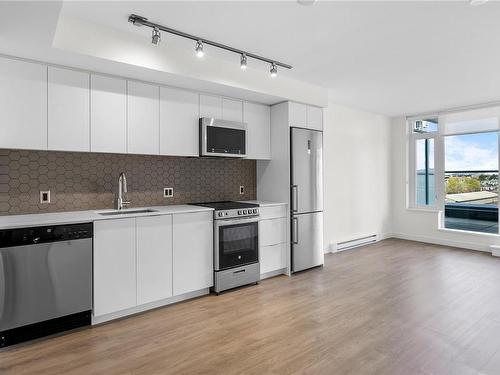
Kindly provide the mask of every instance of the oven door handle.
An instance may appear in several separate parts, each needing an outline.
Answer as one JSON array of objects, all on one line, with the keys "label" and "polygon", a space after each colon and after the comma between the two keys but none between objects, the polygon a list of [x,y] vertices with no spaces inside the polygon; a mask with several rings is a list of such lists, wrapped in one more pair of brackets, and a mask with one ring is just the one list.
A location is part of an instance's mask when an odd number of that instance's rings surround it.
[{"label": "oven door handle", "polygon": [[254,218],[237,219],[239,218],[229,219],[215,220],[217,227],[227,225],[236,224],[240,224],[258,222],[260,218],[256,217],[252,217]]}]

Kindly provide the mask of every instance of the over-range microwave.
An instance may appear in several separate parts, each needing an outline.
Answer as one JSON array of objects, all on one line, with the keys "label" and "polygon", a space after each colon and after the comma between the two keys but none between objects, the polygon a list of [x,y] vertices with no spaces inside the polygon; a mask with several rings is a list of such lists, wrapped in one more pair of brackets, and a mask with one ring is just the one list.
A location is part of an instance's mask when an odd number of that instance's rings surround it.
[{"label": "over-range microwave", "polygon": [[245,123],[202,117],[199,121],[200,129],[199,134],[200,156],[236,157],[246,157],[247,143],[247,126]]}]

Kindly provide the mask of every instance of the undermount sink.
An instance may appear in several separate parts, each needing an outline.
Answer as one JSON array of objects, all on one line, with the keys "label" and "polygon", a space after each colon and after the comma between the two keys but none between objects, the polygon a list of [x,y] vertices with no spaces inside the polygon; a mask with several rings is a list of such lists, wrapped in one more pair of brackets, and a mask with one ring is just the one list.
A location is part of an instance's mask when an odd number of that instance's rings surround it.
[{"label": "undermount sink", "polygon": [[99,215],[107,216],[118,215],[122,215],[139,214],[146,213],[159,212],[156,210],[148,209],[144,209],[134,210],[124,209],[126,210],[121,210],[102,212],[98,212]]}]

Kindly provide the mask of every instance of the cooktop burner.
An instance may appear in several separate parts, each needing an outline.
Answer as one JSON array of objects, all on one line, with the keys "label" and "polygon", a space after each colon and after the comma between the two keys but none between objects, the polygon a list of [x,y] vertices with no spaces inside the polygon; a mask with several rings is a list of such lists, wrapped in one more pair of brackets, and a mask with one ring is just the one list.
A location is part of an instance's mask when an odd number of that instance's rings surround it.
[{"label": "cooktop burner", "polygon": [[247,203],[232,201],[221,201],[217,202],[211,202],[193,203],[192,205],[202,206],[207,207],[213,208],[218,211],[219,210],[224,210],[243,209],[248,208],[259,207],[259,205],[257,204],[251,203]]}]

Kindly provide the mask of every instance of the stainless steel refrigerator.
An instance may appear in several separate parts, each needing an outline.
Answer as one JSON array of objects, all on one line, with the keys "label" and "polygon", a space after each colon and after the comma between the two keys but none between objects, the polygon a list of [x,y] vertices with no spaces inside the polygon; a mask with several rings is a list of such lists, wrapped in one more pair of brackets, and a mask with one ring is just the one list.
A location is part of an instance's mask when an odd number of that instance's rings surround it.
[{"label": "stainless steel refrigerator", "polygon": [[318,131],[299,128],[291,128],[290,150],[291,154],[291,222],[292,244],[292,273],[324,264],[323,238],[323,165],[322,132]]}]

